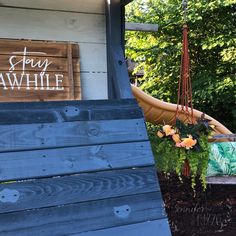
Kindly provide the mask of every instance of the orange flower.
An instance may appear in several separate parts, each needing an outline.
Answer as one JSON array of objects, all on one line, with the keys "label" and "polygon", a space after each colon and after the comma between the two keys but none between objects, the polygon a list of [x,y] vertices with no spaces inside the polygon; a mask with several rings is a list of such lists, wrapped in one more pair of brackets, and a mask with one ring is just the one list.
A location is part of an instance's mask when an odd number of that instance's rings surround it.
[{"label": "orange flower", "polygon": [[158,131],[157,134],[158,137],[161,138],[165,135],[160,131]]},{"label": "orange flower", "polygon": [[164,126],[163,127],[163,131],[165,132],[166,136],[173,135],[175,134],[175,130],[173,129],[172,128],[170,125],[166,125]]},{"label": "orange flower", "polygon": [[196,139],[195,141],[191,135],[188,135],[188,138],[184,138],[181,140],[183,140],[180,144],[181,146],[187,148],[185,149],[189,149],[192,148],[195,144],[196,146],[197,141]]},{"label": "orange flower", "polygon": [[175,142],[176,143],[180,143],[181,141],[179,134],[173,134],[172,138]]},{"label": "orange flower", "polygon": [[175,146],[178,147],[182,147],[181,143],[178,142],[178,144],[177,142]]}]

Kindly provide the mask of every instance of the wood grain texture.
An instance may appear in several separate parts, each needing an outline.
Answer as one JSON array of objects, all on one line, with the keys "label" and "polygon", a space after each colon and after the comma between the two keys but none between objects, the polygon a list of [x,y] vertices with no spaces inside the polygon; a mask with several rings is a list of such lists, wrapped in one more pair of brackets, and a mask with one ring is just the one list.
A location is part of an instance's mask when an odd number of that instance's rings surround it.
[{"label": "wood grain texture", "polygon": [[[0,101],[4,102],[9,101],[15,101],[19,102],[24,101],[37,101],[60,100],[65,100],[80,99],[81,97],[80,77],[79,50],[79,44],[47,42],[41,41],[17,40],[0,40],[0,93],[1,91]],[[56,53],[56,57],[52,55],[54,51]]]},{"label": "wood grain texture", "polygon": [[[47,70],[49,72],[55,72],[59,73],[64,72],[68,72],[68,60],[67,58],[59,57],[54,57],[34,56],[30,56],[30,60],[31,59],[35,61],[43,61],[48,58],[51,63],[48,67]],[[8,71],[10,67],[9,64],[9,55],[1,55],[0,53],[0,65],[1,72],[4,71]],[[74,57],[73,62],[73,71],[76,73],[80,72],[79,59],[75,59]],[[39,68],[35,67],[34,68],[26,65],[25,70],[27,74],[27,71],[32,71],[37,72]],[[16,73],[20,71],[21,73],[22,64],[19,64],[15,66],[15,69]]]},{"label": "wood grain texture", "polygon": [[158,220],[150,221],[140,223],[111,228],[94,231],[90,231],[88,232],[70,235],[68,236],[171,236],[171,232],[168,224],[168,220],[166,219],[162,219]]},{"label": "wood grain texture", "polygon": [[[39,54],[33,52],[44,52],[46,53],[48,57],[67,57],[67,44],[64,42],[41,41],[23,40],[22,39],[16,40],[10,39],[6,40],[2,39],[0,41],[0,46],[1,52],[0,50],[0,55],[11,55],[11,52],[18,52],[23,51],[24,47],[27,46],[27,51],[32,53],[30,54],[36,56]],[[79,45],[75,43],[72,44],[72,48],[73,54],[72,52],[72,57],[78,58],[79,56]]]},{"label": "wood grain texture", "polygon": [[56,90],[54,86],[50,86],[49,88],[53,90],[43,90],[39,89],[35,90],[34,88],[30,87],[29,86],[29,91],[27,87],[21,87],[21,89],[20,90],[16,89],[12,90],[3,90],[0,96],[0,101],[3,102],[29,102],[42,101],[40,102],[47,101],[53,101],[68,100],[72,100],[77,99],[77,100],[81,99],[81,87],[79,86],[74,87],[73,92],[74,90],[75,96],[72,96],[71,91],[71,87],[65,86],[62,91],[61,89],[60,91]]},{"label": "wood grain texture", "polygon": [[[106,53],[106,45],[104,44],[80,43],[80,55],[81,57],[80,64],[81,71],[80,76],[80,80],[76,80],[75,82],[81,80],[82,86],[81,88],[82,92],[82,98],[86,100],[99,99],[107,99],[107,75],[106,70],[107,72]],[[53,50],[48,47],[47,49],[49,53],[54,53],[59,56],[60,52]],[[66,77],[68,73],[64,72],[64,77]],[[74,77],[78,77],[78,74],[75,74]],[[32,49],[34,48],[37,49],[36,44]],[[14,42],[18,42],[18,40],[14,40]],[[50,74],[53,73],[49,73],[50,77],[52,77]],[[6,83],[8,82],[6,79]],[[33,42],[35,41],[30,41]]]},{"label": "wood grain texture", "polygon": [[12,125],[0,125],[0,131],[2,140],[0,144],[0,152],[40,149],[73,146],[110,143],[148,140],[145,123],[143,119],[134,119],[130,120],[119,120],[97,121],[81,121],[77,122],[55,123]]},{"label": "wood grain texture", "polygon": [[67,105],[70,106],[77,106],[84,110],[87,109],[87,110],[106,109],[111,109],[113,108],[118,109],[122,108],[127,109],[131,107],[131,106],[136,108],[139,107],[137,101],[134,99],[123,99],[121,100],[103,100],[81,101],[73,101],[67,102],[61,101],[53,102],[55,101],[47,102],[38,102],[26,103],[28,102],[22,103],[0,103],[0,113],[1,111],[8,112],[13,110],[17,112],[18,112],[23,109],[24,110],[32,109],[31,110],[31,111],[37,109],[43,110],[47,109],[47,111],[51,110],[64,109]]},{"label": "wood grain texture", "polygon": [[153,165],[154,162],[149,142],[136,142],[132,143],[127,143],[79,147],[41,150],[22,152],[18,152],[0,153],[0,181],[5,181],[30,178],[50,176],[56,175],[54,176],[90,171],[106,170],[124,168]]},{"label": "wood grain texture", "polygon": [[109,94],[109,98],[123,99],[126,98],[133,98],[130,86],[130,82],[127,68],[124,56],[124,48],[122,48],[124,41],[124,34],[123,30],[124,18],[124,9],[121,5],[121,2],[118,0],[106,1],[106,10],[107,32],[107,45],[108,51],[107,49],[108,71],[108,78]]},{"label": "wood grain texture", "polygon": [[7,38],[18,39],[25,38],[23,39],[45,40],[68,41],[94,43],[105,43],[105,33],[106,29],[105,24],[105,16],[96,14],[73,13],[69,12],[54,12],[45,10],[41,10],[19,9],[14,8],[0,7],[0,34],[2,38]]},{"label": "wood grain texture", "polygon": [[94,120],[131,119],[138,118],[142,118],[143,116],[142,110],[139,107],[134,99],[126,99],[124,100],[110,100],[82,101],[39,102],[35,102],[27,103],[29,102],[15,103],[0,103],[0,125],[15,124],[45,123],[50,123],[59,122],[59,123],[71,121]]},{"label": "wood grain texture", "polygon": [[[82,72],[81,74],[80,72],[81,90],[81,95],[83,100],[96,100],[107,99],[108,97],[107,92],[108,94],[107,87],[107,73],[92,73]],[[14,102],[14,100],[9,100],[9,102]],[[6,102],[8,101],[5,101],[4,100],[2,101]]]},{"label": "wood grain texture", "polygon": [[[156,180],[155,167],[150,168],[130,169],[91,173],[87,174],[81,174],[72,176],[68,176],[51,179],[38,179],[24,182],[0,184],[0,213],[24,210],[38,208],[55,206],[101,199],[121,196],[152,192],[160,190]],[[14,193],[12,197],[13,192],[18,193],[14,200]],[[8,189],[8,194],[4,194],[5,189]]]},{"label": "wood grain texture", "polygon": [[132,92],[131,91],[131,87],[129,77],[123,52],[121,46],[115,46],[111,48],[111,65],[113,69],[113,77],[112,77],[115,89],[116,96],[118,99],[133,98]]},{"label": "wood grain texture", "polygon": [[123,197],[106,199],[97,201],[92,201],[75,204],[64,205],[57,207],[44,208],[33,210],[22,211],[18,212],[6,213],[0,215],[0,223],[1,227],[0,232],[0,236],[25,236],[30,234],[40,236],[59,236],[106,228],[147,221],[166,218],[165,214],[163,213],[162,202],[160,192],[155,192],[146,194],[127,196]]},{"label": "wood grain texture", "polygon": [[25,8],[43,9],[47,9],[63,11],[84,12],[87,13],[98,13],[103,14],[105,10],[105,1],[103,0],[85,0],[87,1],[81,0],[56,0],[58,1],[52,0],[36,0],[38,1],[32,0],[16,0],[18,1],[12,0],[0,0],[0,6],[7,6]]},{"label": "wood grain texture", "polygon": [[51,108],[46,107],[39,109],[33,109],[34,103],[29,105],[31,105],[31,109],[25,109],[21,105],[22,109],[16,108],[14,113],[10,110],[0,110],[0,125],[12,124],[10,125],[16,124],[39,123],[49,123],[74,121],[93,120],[100,120],[123,119],[129,119],[142,118],[142,110],[133,106],[121,107],[118,110],[118,106],[109,109],[109,110],[104,107],[104,109],[100,108],[86,108],[74,103],[70,103],[73,101],[69,101],[63,107],[59,107],[56,103]]},{"label": "wood grain texture", "polygon": [[[14,82],[15,79],[13,73],[15,73],[18,80],[19,82],[20,80],[22,71],[18,70],[12,73],[9,73],[9,71],[7,71],[1,70],[0,72],[3,76],[5,84],[8,89],[6,90],[3,89],[3,84],[1,82],[0,86],[1,93],[5,91],[6,92],[13,91],[13,90],[17,91],[22,89],[22,91],[24,87],[27,87],[27,81],[25,76],[24,75],[20,86],[15,83]],[[65,87],[69,86],[70,80],[68,75],[68,71],[64,70],[66,71],[55,71],[44,73],[49,75],[49,81],[47,84],[47,81],[44,74],[44,77],[42,85],[41,87],[41,83],[40,76],[38,76],[38,80],[37,86],[39,90],[43,87],[45,91],[48,84],[50,88],[55,87],[56,85],[55,74],[63,74],[63,78],[62,83],[59,83],[60,88],[61,86]],[[75,78],[78,78],[75,86],[80,86],[80,73],[75,72],[74,75]],[[24,72],[32,75],[38,71],[34,71],[31,70]],[[30,83],[29,86],[30,90],[35,88],[35,83]],[[6,77],[6,73],[10,74],[11,83],[9,80],[7,76]],[[32,77],[31,75],[30,80],[34,81],[34,79],[33,75]],[[61,79],[61,78],[62,77],[58,78]],[[0,82],[2,81],[1,79]]]}]

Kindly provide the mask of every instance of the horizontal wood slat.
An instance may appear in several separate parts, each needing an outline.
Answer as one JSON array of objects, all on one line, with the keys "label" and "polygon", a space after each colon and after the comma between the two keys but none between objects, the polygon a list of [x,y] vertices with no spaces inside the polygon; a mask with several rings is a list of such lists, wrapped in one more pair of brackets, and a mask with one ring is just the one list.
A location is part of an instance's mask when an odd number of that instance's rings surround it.
[{"label": "horizontal wood slat", "polygon": [[[36,61],[40,61],[42,62],[46,60],[47,59],[49,60],[50,64],[47,68],[47,71],[46,74],[48,74],[47,72],[54,72],[58,74],[62,73],[63,72],[67,72],[68,70],[68,62],[66,58],[52,57],[47,57],[49,56],[43,57],[44,56],[38,57],[34,56],[30,56],[30,59]],[[9,55],[0,55],[1,74],[4,71],[10,71],[8,70],[12,67],[9,64]],[[80,72],[79,58],[73,58],[73,71],[76,73]],[[38,71],[38,68],[29,66],[26,65],[25,70],[25,72],[26,74],[32,72]],[[19,75],[21,72],[22,65],[20,64],[18,64],[14,66],[14,73],[16,73]],[[7,78],[8,77],[4,76],[6,79],[7,81]]]},{"label": "horizontal wood slat", "polygon": [[154,192],[145,194],[128,196],[116,198],[104,199],[106,200],[92,201],[75,204],[64,205],[57,207],[43,208],[35,210],[31,210],[0,214],[0,223],[1,227],[0,232],[0,236],[29,236],[29,231],[31,235],[44,236],[59,236],[88,231],[91,230],[95,230],[129,224],[158,219],[162,219],[166,217],[163,213],[161,196],[160,192]]},{"label": "horizontal wood slat", "polygon": [[152,165],[154,164],[154,162],[149,142],[135,142],[133,143],[129,143],[115,144],[68,148],[32,151],[18,152],[0,153],[0,181],[6,181],[18,179],[22,179],[58,175],[62,175],[89,171],[104,170]]},{"label": "horizontal wood slat", "polygon": [[71,96],[71,87],[67,86],[63,86],[62,90],[62,86],[58,87],[52,85],[48,88],[43,90],[41,90],[39,86],[37,90],[36,89],[32,87],[26,88],[28,87],[21,87],[21,89],[20,90],[16,89],[12,90],[3,90],[0,95],[0,101],[3,102],[13,102],[17,101],[21,102],[26,101],[26,102],[37,101],[51,101],[72,100],[76,100],[81,99],[81,95],[80,90],[81,92],[81,87],[79,86],[74,86],[73,91],[75,92],[75,96]]},{"label": "horizontal wood slat", "polygon": [[0,112],[2,111],[6,112],[9,111],[13,111],[13,110],[17,112],[23,109],[25,110],[30,109],[33,111],[34,109],[49,110],[60,109],[66,107],[67,105],[78,106],[84,109],[90,110],[93,109],[102,109],[102,110],[114,108],[119,109],[119,107],[123,108],[129,108],[130,106],[139,107],[136,100],[134,99],[123,99],[121,100],[97,100],[77,101],[73,101],[67,102],[61,101],[53,102],[55,101],[47,102],[35,102],[27,103],[29,102],[17,103],[0,103]]},{"label": "horizontal wood slat", "polygon": [[[1,47],[0,55],[12,55],[8,53],[10,52],[8,51],[17,52],[22,51],[26,45],[27,43],[27,51],[31,52],[32,57],[33,56],[38,56],[38,54],[33,52],[37,52],[41,51],[47,53],[47,57],[62,57],[67,58],[67,45],[63,42],[64,43],[59,42],[45,41],[41,44],[40,45],[38,41],[26,40],[7,40],[1,39],[0,42],[0,49]],[[72,57],[79,58],[79,45],[74,43],[73,45],[72,43]]]},{"label": "horizontal wood slat", "polygon": [[46,9],[66,11],[80,12],[91,13],[95,13],[104,14],[105,12],[105,1],[103,0],[85,0],[87,1],[81,0],[56,0],[58,1],[52,0],[36,0],[38,1],[32,0],[16,0],[18,1],[12,0],[0,0],[0,6],[5,6],[16,7],[25,8],[42,9]]},{"label": "horizontal wood slat", "polygon": [[[95,73],[81,72],[80,75],[81,82],[82,98],[84,100],[98,100],[107,99],[107,74],[105,73],[99,73],[101,72]],[[10,101],[13,102],[15,101]]]},{"label": "horizontal wood slat", "polygon": [[0,152],[40,149],[73,146],[109,143],[124,142],[129,142],[148,140],[145,123],[143,119],[134,119],[130,120],[115,120],[93,121],[81,121],[77,122],[55,123],[30,124],[16,125],[0,125],[1,140],[0,145]]},{"label": "horizontal wood slat", "polygon": [[40,123],[49,123],[59,122],[59,123],[71,121],[94,120],[102,120],[123,119],[127,119],[142,118],[143,116],[142,110],[138,107],[135,100],[102,100],[98,100],[96,101],[83,101],[51,102],[22,103],[0,103],[0,124],[3,125],[11,124]]},{"label": "horizontal wood slat", "polygon": [[68,12],[53,12],[44,10],[18,9],[14,8],[2,7],[0,9],[0,34],[2,38],[22,39],[47,40],[64,41],[68,41],[94,43],[106,43],[106,36],[105,15],[91,14],[78,13]]},{"label": "horizontal wood slat", "polygon": [[[44,74],[44,76],[42,82],[39,75],[37,79],[37,83],[38,90],[46,90],[47,87],[55,87],[56,85],[55,74],[59,75],[63,74],[63,79],[61,83],[59,83],[59,87],[65,86],[69,86],[69,82],[70,80],[67,72],[61,72],[59,70],[58,74],[53,72],[47,72],[46,75],[47,73],[49,79],[47,81],[47,79]],[[4,78],[4,83],[7,88],[7,90],[14,90],[16,91],[23,90],[24,87],[27,87],[27,80],[24,74],[23,78],[21,82],[21,73],[20,71],[14,72],[15,75],[16,73],[16,78],[15,80],[13,73],[11,73],[7,71],[0,71],[0,73],[4,74],[9,73],[10,78],[10,81],[6,75]],[[35,88],[35,83],[33,82],[29,82],[29,86],[31,90]],[[80,77],[80,73],[79,72],[75,72],[73,77]],[[33,74],[34,73],[32,70],[27,72],[26,71],[26,75],[28,73]],[[77,87],[80,83],[80,80],[79,79],[76,83]],[[34,77],[30,77],[30,81],[34,81]],[[2,83],[1,82],[1,87],[4,87]],[[62,76],[60,76],[59,79],[62,79]],[[5,91],[3,90],[2,89],[1,93]],[[18,82],[13,82],[17,80]],[[6,91],[4,92],[10,92],[8,91],[4,90]]]},{"label": "horizontal wood slat", "polygon": [[171,236],[171,232],[168,224],[168,220],[166,219],[160,219],[158,220],[150,221],[134,224],[127,225],[116,227],[105,229],[95,231],[91,231],[77,234],[69,235],[70,236]]},{"label": "horizontal wood slat", "polygon": [[0,184],[0,213],[15,211],[38,208],[55,206],[101,199],[121,196],[138,194],[157,191],[160,190],[156,181],[155,168],[150,168],[117,170],[68,176],[57,178],[43,179],[14,183]]}]

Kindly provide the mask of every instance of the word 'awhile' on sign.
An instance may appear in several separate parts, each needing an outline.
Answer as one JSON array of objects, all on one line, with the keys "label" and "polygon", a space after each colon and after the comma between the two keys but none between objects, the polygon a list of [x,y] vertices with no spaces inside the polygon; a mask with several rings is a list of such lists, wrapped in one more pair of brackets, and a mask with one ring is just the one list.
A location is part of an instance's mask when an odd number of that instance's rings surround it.
[{"label": "word 'awhile' on sign", "polygon": [[76,100],[81,99],[80,73],[79,56],[79,48],[78,44],[72,43],[68,43],[41,41],[13,40],[0,40],[0,102],[23,101],[38,101],[61,100]]}]

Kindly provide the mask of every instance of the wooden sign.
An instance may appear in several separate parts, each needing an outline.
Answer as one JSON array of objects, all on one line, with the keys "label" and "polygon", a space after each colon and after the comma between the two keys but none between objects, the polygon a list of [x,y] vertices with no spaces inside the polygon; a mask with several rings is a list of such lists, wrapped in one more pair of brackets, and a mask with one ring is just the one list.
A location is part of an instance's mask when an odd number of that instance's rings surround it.
[{"label": "wooden sign", "polygon": [[81,98],[80,79],[79,50],[78,44],[40,41],[14,40],[0,40],[0,102],[36,101],[69,100],[77,100]]}]

